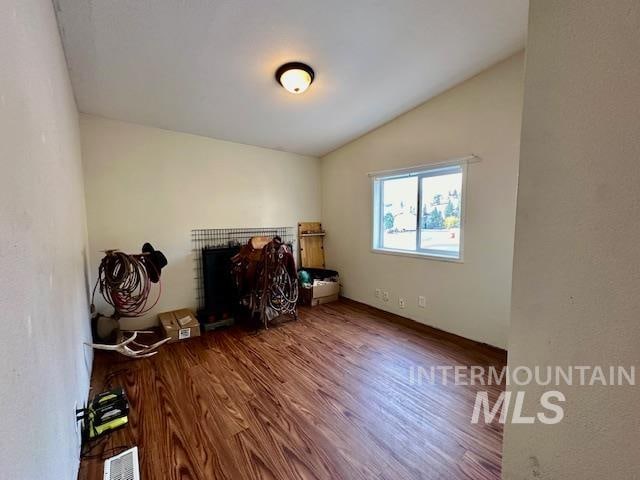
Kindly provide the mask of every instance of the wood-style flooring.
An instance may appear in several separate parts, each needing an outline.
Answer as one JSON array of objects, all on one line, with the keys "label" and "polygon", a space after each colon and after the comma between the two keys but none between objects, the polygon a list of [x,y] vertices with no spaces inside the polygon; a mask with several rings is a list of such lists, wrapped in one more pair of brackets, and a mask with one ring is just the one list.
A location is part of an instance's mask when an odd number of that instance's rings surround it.
[{"label": "wood-style flooring", "polygon": [[300,309],[299,319],[256,333],[235,327],[164,347],[155,358],[130,362],[103,352],[96,353],[91,394],[101,391],[105,384],[125,386],[131,404],[130,425],[114,433],[90,453],[93,457],[82,461],[79,480],[102,480],[102,457],[123,446],[139,446],[141,480],[214,479],[391,479],[500,479],[502,425],[471,424],[470,420],[477,389],[489,389],[492,403],[504,387],[461,386],[434,384],[411,385],[409,375],[410,367],[440,365],[504,365],[507,355],[502,351],[416,324],[350,300],[344,300],[311,308]]}]

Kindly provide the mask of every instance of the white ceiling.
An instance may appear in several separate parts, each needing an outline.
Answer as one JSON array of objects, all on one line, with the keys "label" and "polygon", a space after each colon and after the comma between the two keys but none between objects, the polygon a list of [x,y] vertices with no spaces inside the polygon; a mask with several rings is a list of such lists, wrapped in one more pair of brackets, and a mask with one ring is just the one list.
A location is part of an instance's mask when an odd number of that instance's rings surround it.
[{"label": "white ceiling", "polygon": [[[55,0],[74,91],[81,111],[110,118],[287,151],[320,156],[373,129],[525,47],[528,0]],[[277,84],[273,75],[279,65],[288,61],[304,61],[313,67],[317,77],[308,92],[292,96]]]}]

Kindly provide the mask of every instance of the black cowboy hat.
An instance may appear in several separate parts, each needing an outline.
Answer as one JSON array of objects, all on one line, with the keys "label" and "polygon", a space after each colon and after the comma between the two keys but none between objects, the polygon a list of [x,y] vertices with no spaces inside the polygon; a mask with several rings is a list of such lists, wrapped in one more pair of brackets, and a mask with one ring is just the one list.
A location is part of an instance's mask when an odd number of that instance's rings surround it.
[{"label": "black cowboy hat", "polygon": [[166,266],[168,263],[167,259],[161,251],[155,250],[151,244],[147,242],[142,247],[142,252],[148,254],[143,258],[145,259],[144,263],[148,276],[153,283],[157,283],[160,278],[162,268]]}]

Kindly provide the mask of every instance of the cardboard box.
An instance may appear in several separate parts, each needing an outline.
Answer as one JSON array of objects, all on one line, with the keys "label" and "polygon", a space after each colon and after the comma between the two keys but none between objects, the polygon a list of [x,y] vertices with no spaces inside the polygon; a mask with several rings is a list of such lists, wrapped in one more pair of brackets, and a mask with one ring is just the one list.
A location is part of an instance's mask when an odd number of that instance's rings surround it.
[{"label": "cardboard box", "polygon": [[311,306],[315,306],[330,302],[337,301],[339,298],[339,294],[335,294],[331,295],[322,297],[318,297],[312,298],[311,302]]},{"label": "cardboard box", "polygon": [[200,325],[193,312],[188,309],[181,309],[173,311],[160,313],[158,317],[166,336],[171,339],[168,343],[171,343],[193,337],[200,336]]},{"label": "cardboard box", "polygon": [[300,291],[301,303],[307,305],[314,306],[338,300],[339,296],[340,286],[338,282],[334,281],[326,281],[314,280],[312,287],[301,287]]}]

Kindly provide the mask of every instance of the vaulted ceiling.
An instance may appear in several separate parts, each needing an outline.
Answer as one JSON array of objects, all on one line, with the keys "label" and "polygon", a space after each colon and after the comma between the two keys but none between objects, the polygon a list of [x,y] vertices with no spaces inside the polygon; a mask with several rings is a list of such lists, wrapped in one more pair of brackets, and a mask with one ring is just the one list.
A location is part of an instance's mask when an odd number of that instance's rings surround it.
[{"label": "vaulted ceiling", "polygon": [[[321,156],[388,121],[523,48],[526,35],[528,0],[121,0],[117,1],[56,0],[56,7],[71,78],[80,111],[125,121],[293,152]],[[314,68],[317,77],[309,90],[301,95],[291,95],[277,84],[273,74],[280,64],[293,60],[306,62]]]}]

